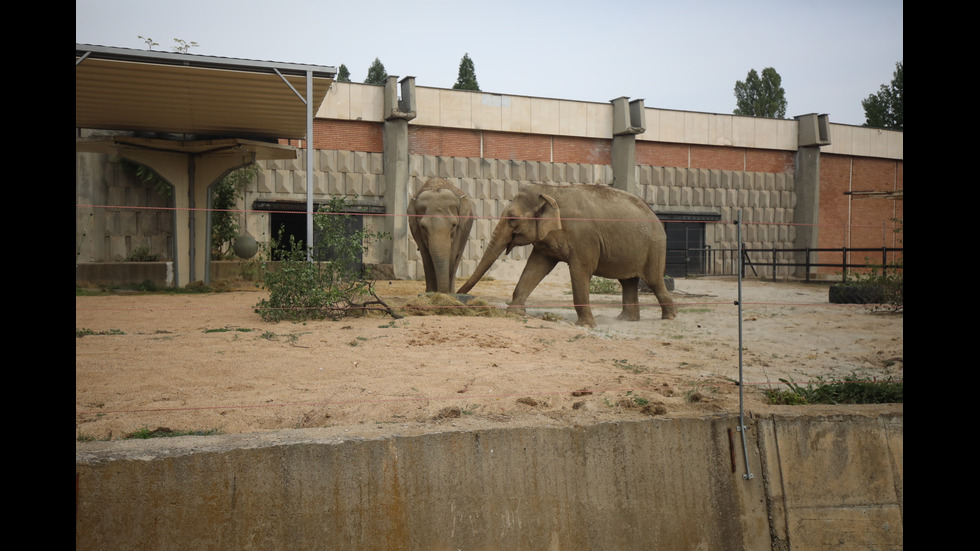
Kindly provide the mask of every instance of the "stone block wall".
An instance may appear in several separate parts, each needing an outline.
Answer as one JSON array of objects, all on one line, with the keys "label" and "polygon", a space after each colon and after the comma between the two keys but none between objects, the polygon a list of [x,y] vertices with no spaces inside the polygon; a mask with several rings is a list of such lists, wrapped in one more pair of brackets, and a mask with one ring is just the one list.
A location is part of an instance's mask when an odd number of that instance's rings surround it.
[{"label": "stone block wall", "polygon": [[[383,172],[383,153],[327,150],[314,150],[313,203],[321,203],[335,197],[346,197],[351,204],[376,206],[380,204],[386,190]],[[304,204],[307,199],[306,150],[300,150],[296,160],[258,162],[260,169],[255,180],[245,191],[244,205],[250,211],[254,201],[289,201]],[[268,242],[271,237],[269,215],[264,212],[248,212],[246,225],[250,234],[260,242]],[[364,229],[369,232],[384,232],[384,220],[379,216],[365,216]],[[370,251],[364,260],[369,263],[383,263],[386,250],[383,245],[378,249]]]},{"label": "stone block wall", "polygon": [[[742,216],[742,242],[747,249],[789,249],[794,246],[795,230],[792,224],[796,198],[793,174],[782,173],[755,172],[674,167],[637,166],[637,182],[641,197],[658,212],[716,213],[722,216],[718,223],[707,223],[705,241],[712,249],[738,249],[738,229],[736,223],[740,209]],[[772,269],[761,264],[772,260],[772,253],[749,253],[750,259],[755,262],[758,276],[772,277]],[[792,253],[777,253],[777,262],[786,263],[793,262]],[[777,277],[789,276],[794,268],[778,268]]]},{"label": "stone block wall", "polygon": [[[745,248],[765,248],[767,253],[750,253],[759,277],[771,277],[769,249],[792,249],[795,233],[792,221],[796,198],[793,174],[650,166],[637,166],[638,188],[643,199],[658,212],[710,213],[722,215],[719,223],[707,223],[706,242],[712,249],[737,249],[737,211],[742,210],[742,238]],[[481,257],[499,217],[522,183],[539,182],[609,185],[613,179],[612,166],[605,164],[565,163],[425,155],[409,155],[409,197],[429,178],[438,177],[446,179],[464,191],[474,202],[476,219],[457,277],[469,277]],[[386,193],[381,153],[317,150],[314,162],[314,202],[321,202],[335,196],[345,196],[360,204],[378,204]],[[247,191],[247,200],[287,200],[301,202],[306,201],[305,152],[301,152],[299,160],[264,162],[253,188]],[[420,259],[414,242],[409,244],[409,277],[418,279],[424,277]],[[371,263],[389,263],[390,248],[382,242],[368,252],[364,261]],[[269,224],[267,214],[249,214],[248,228],[267,232]],[[383,216],[365,216],[365,230],[384,231]],[[531,247],[519,247],[506,258],[518,262],[526,260]],[[776,254],[779,262],[792,262],[792,253]],[[780,268],[777,277],[789,276],[791,268]],[[385,213],[384,216],[401,216],[406,213]],[[268,236],[252,232],[258,240]]]},{"label": "stone block wall", "polygon": [[76,189],[76,262],[124,262],[138,247],[146,247],[162,261],[172,260],[173,242],[173,223],[172,198],[165,191],[161,193],[153,185],[141,181],[121,163],[111,161],[107,155],[77,155],[79,177]]}]

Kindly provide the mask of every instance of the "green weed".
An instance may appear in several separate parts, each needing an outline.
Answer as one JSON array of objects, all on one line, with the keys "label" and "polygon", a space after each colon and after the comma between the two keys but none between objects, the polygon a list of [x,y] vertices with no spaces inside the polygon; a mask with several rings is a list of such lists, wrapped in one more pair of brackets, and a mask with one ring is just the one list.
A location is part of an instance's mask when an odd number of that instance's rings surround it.
[{"label": "green weed", "polygon": [[76,328],[76,338],[81,338],[85,336],[94,335],[125,335],[125,332],[117,329],[112,329],[101,331],[95,331],[90,329],[84,328]]},{"label": "green weed", "polygon": [[842,379],[825,381],[819,377],[812,383],[808,383],[804,386],[791,380],[779,379],[789,390],[767,389],[765,393],[769,403],[779,405],[838,404],[861,404],[904,403],[903,381],[886,381],[866,380],[853,374]]},{"label": "green weed", "polygon": [[144,426],[144,427],[125,436],[124,439],[145,439],[166,437],[187,436],[205,436],[221,434],[220,430],[216,429],[199,430],[183,431],[170,429],[165,427],[161,427],[151,430]]},{"label": "green weed", "polygon": [[647,371],[645,367],[634,364],[625,359],[613,359],[613,364],[620,368],[631,372],[637,374]]}]

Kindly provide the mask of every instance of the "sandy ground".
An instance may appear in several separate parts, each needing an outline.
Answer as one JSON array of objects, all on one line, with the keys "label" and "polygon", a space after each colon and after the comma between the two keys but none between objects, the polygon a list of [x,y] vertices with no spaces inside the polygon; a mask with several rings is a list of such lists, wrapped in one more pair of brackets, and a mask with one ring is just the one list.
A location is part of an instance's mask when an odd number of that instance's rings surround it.
[{"label": "sandy ground", "polygon": [[[663,321],[654,295],[641,292],[642,321],[618,322],[619,295],[592,295],[597,328],[576,327],[567,275],[557,270],[529,298],[528,316],[464,317],[442,315],[372,316],[333,321],[266,323],[252,309],[264,295],[256,289],[196,295],[126,295],[76,297],[76,331],[96,332],[76,338],[76,438],[117,439],[140,429],[181,431],[212,430],[234,434],[323,427],[329,432],[366,437],[527,424],[584,424],[652,415],[673,416],[737,414],[740,406],[738,285],[735,278],[679,279],[673,293],[681,311],[676,320]],[[779,378],[803,382],[850,376],[903,379],[903,316],[872,314],[863,306],[829,304],[827,285],[749,280],[742,284],[742,397],[747,415],[774,410],[764,400],[764,388],[786,388]],[[390,305],[401,306],[424,290],[423,281],[380,281],[375,290]],[[515,281],[499,279],[479,283],[471,293],[501,307],[509,300]]]}]

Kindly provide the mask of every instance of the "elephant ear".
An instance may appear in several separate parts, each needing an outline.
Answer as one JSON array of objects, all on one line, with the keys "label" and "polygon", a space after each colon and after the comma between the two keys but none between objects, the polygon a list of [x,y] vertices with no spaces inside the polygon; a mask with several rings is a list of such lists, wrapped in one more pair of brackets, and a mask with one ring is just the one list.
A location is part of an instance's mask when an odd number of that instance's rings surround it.
[{"label": "elephant ear", "polygon": [[552,231],[562,229],[559,206],[554,198],[546,194],[541,194],[542,203],[534,214],[537,221],[537,240],[543,239]]},{"label": "elephant ear", "polygon": [[458,218],[459,219],[458,223],[464,240],[468,238],[471,229],[474,222],[473,213],[473,204],[466,194],[462,194],[459,199]]}]

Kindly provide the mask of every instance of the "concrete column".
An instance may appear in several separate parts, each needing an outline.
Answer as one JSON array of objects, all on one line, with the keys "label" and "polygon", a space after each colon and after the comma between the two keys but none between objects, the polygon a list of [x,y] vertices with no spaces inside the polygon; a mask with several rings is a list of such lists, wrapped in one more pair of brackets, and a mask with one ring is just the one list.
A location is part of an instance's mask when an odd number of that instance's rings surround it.
[{"label": "concrete column", "polygon": [[611,100],[613,107],[613,125],[612,160],[613,178],[612,187],[626,191],[635,195],[640,195],[636,175],[636,166],[635,153],[636,135],[645,132],[645,111],[642,99],[634,100],[630,102],[626,96]]},{"label": "concrete column", "polygon": [[[820,179],[820,146],[830,144],[828,119],[826,115],[809,114],[795,117],[798,122],[798,145],[795,180],[797,201],[793,214],[793,221],[797,228],[793,248],[818,248],[819,197]],[[795,262],[801,264],[806,260],[806,252],[796,253]],[[806,268],[801,266],[797,268],[796,277],[806,277]],[[811,255],[811,261],[816,259]],[[812,272],[817,272],[815,267]]]},{"label": "concrete column", "polygon": [[401,279],[409,277],[409,247],[415,245],[411,238],[406,214],[410,197],[409,176],[408,122],[416,117],[416,102],[414,77],[406,77],[400,81],[402,95],[398,97],[397,76],[389,76],[385,85],[384,98],[384,117],[383,134],[385,194],[384,198],[386,217],[385,231],[391,234],[392,242],[390,261],[393,267],[395,277]]}]

